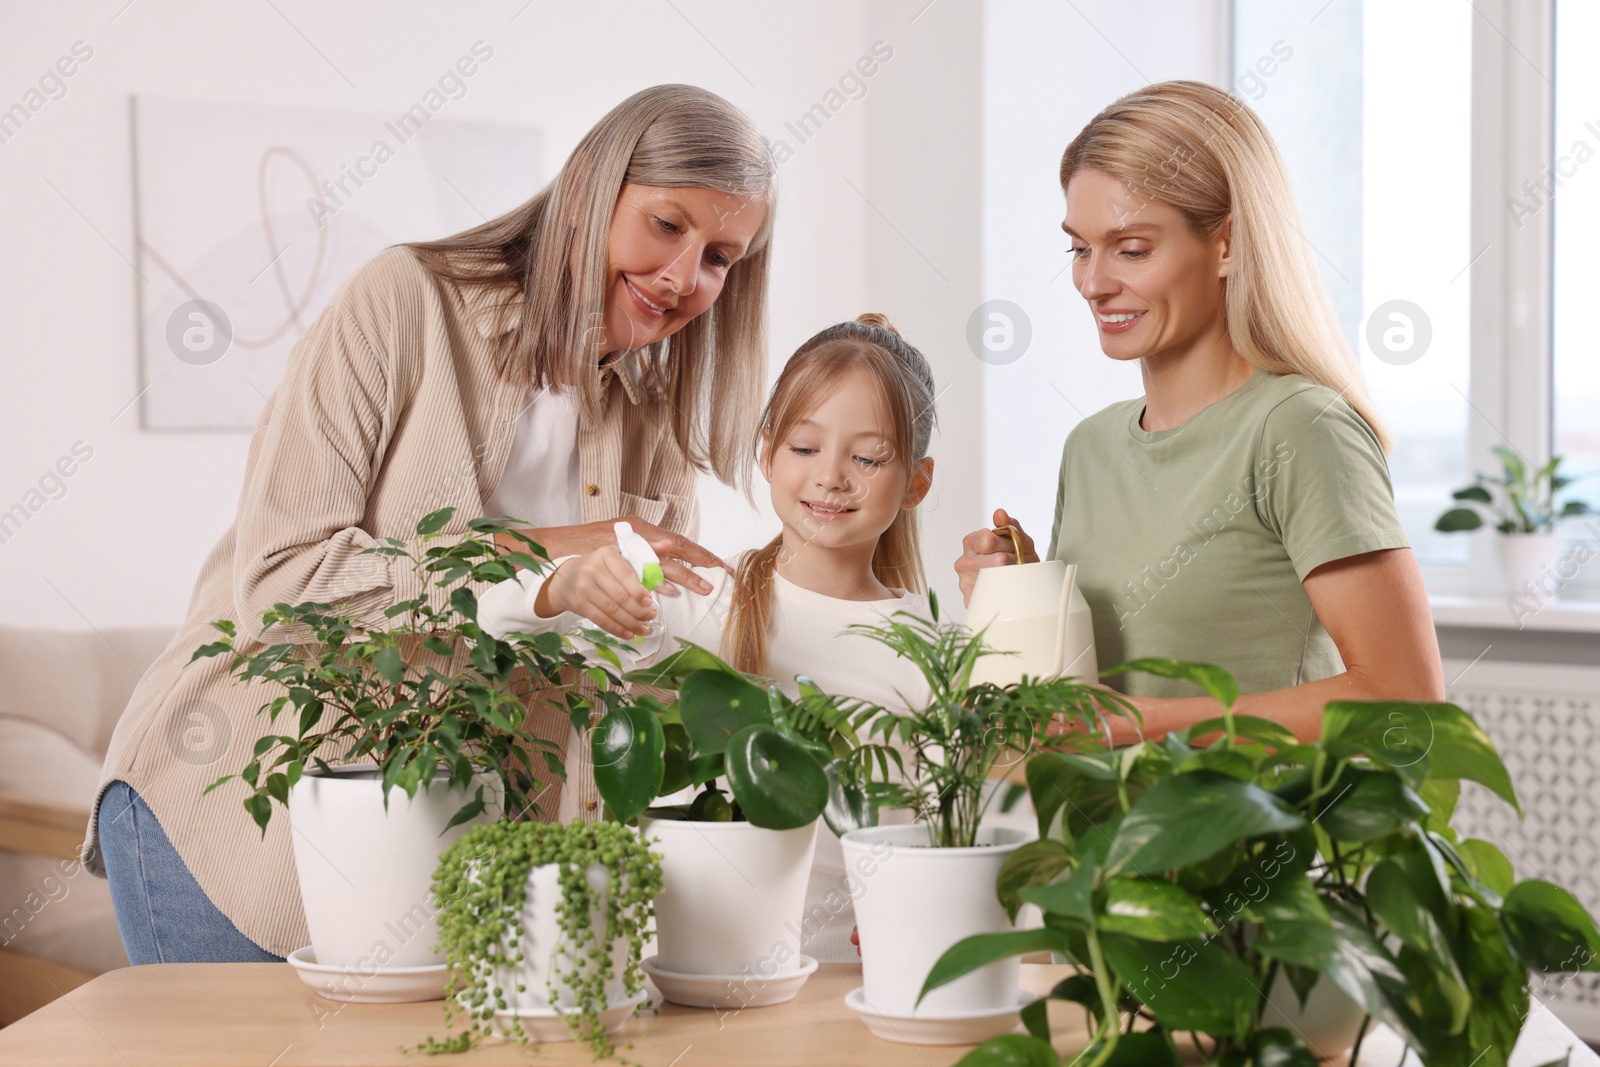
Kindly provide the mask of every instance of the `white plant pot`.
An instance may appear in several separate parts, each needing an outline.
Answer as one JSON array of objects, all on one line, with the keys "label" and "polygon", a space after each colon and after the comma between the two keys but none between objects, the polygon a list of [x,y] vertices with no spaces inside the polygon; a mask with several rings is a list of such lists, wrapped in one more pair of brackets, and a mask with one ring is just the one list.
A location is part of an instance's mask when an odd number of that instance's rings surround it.
[{"label": "white plant pot", "polygon": [[663,890],[656,900],[658,955],[656,961],[662,970],[693,975],[768,978],[801,970],[800,927],[815,845],[817,822],[792,830],[769,830],[743,822],[700,822],[640,817],[641,832],[662,858]]},{"label": "white plant pot", "polygon": [[[441,779],[409,798],[401,788],[391,789],[385,811],[380,772],[373,766],[336,767],[332,778],[311,767],[289,792],[288,807],[299,886],[315,956],[319,964],[370,969],[443,965],[444,954],[437,952],[437,911],[431,881],[442,851],[474,825],[497,817],[503,797],[498,779],[478,775],[469,789],[445,788]],[[489,811],[444,833],[446,825],[482,784]]]},{"label": "white plant pot", "polygon": [[1537,533],[1496,534],[1495,542],[1503,579],[1508,593],[1514,596],[1528,595],[1530,588],[1541,600],[1557,596],[1564,582],[1558,570],[1563,542],[1552,530]]},{"label": "white plant pot", "polygon": [[1300,1006],[1297,995],[1286,977],[1280,972],[1275,980],[1261,1019],[1262,1027],[1286,1027],[1297,1033],[1318,1060],[1326,1061],[1341,1058],[1353,1047],[1366,1011],[1326,976],[1320,977],[1308,995],[1304,1009]]},{"label": "white plant pot", "polygon": [[[578,1002],[567,976],[576,968],[582,978],[594,974],[599,964],[587,956],[588,945],[574,946],[562,931],[556,908],[562,897],[559,864],[543,864],[530,869],[524,904],[520,915],[521,933],[515,950],[502,940],[501,953],[510,959],[519,951],[524,959],[514,966],[494,966],[490,988],[500,987],[507,1002],[506,1015],[533,1016],[572,1012]],[[585,879],[597,897],[586,922],[602,945],[609,939],[610,974],[605,988],[607,1008],[616,1008],[629,999],[623,982],[632,947],[627,937],[606,930],[606,913],[610,893],[608,869],[598,863],[585,869]]]},{"label": "white plant pot", "polygon": [[917,998],[934,964],[953,944],[971,935],[1004,932],[1014,928],[996,897],[996,880],[1003,861],[1037,834],[1022,829],[990,826],[980,827],[975,848],[930,848],[926,825],[878,826],[854,831],[842,838],[850,895],[854,902],[862,955],[865,999],[872,1009],[882,1015],[927,1017],[1013,1008],[1018,1004],[1019,962],[1015,957],[990,964],[930,993],[918,1007]]}]

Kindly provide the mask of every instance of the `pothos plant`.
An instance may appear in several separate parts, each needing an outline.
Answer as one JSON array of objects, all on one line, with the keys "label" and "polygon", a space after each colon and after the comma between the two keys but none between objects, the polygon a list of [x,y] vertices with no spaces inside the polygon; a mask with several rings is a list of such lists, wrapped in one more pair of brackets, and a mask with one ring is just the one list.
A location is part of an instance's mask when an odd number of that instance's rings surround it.
[{"label": "pothos plant", "polygon": [[[676,699],[666,705],[650,693],[618,704],[596,725],[591,740],[595,782],[611,817],[626,822],[648,811],[653,817],[706,821],[745,821],[768,830],[804,827],[823,815],[837,834],[858,827],[867,816],[860,793],[838,778],[841,761],[854,750],[857,739],[840,704],[803,677],[797,679],[799,698],[790,697],[772,680],[738,670],[704,648],[683,640],[680,648],[657,663],[623,675],[628,682],[677,690]],[[652,807],[657,800],[693,787],[696,793],[690,803]]]},{"label": "pothos plant", "polygon": [[1591,513],[1592,509],[1582,500],[1570,499],[1558,505],[1555,496],[1576,479],[1558,473],[1563,457],[1554,456],[1542,466],[1532,469],[1517,452],[1498,444],[1492,450],[1501,463],[1502,475],[1496,478],[1479,472],[1471,485],[1455,491],[1452,495],[1459,505],[1441,513],[1434,526],[1438,532],[1474,531],[1485,523],[1481,511],[1489,512],[1497,531],[1503,534],[1529,534],[1551,529],[1559,519]]},{"label": "pothos plant", "polygon": [[928,687],[928,699],[924,705],[887,707],[860,701],[843,701],[848,724],[864,741],[841,761],[840,779],[856,786],[868,806],[908,808],[928,830],[930,846],[973,847],[983,814],[1000,792],[986,786],[996,771],[1037,752],[1085,747],[1094,732],[1108,733],[1107,712],[1141,721],[1137,707],[1115,691],[1078,678],[1030,679],[1004,685],[971,682],[974,666],[983,655],[1005,655],[986,646],[983,631],[973,632],[960,625],[940,624],[937,595],[929,594],[931,619],[900,610],[881,624],[855,624],[847,629],[882,643],[917,666]]},{"label": "pothos plant", "polygon": [[1029,1034],[992,1039],[960,1061],[967,1065],[1057,1064],[1044,1008],[1048,999],[1077,1002],[1086,1011],[1091,1043],[1077,1062],[1088,1066],[1178,1064],[1175,1034],[1188,1033],[1208,1064],[1314,1065],[1316,1060],[1293,1030],[1270,1023],[1268,996],[1303,999],[1318,981],[1332,982],[1365,1012],[1360,1035],[1374,1019],[1391,1027],[1430,1065],[1504,1065],[1529,1008],[1529,972],[1600,970],[1600,936],[1591,917],[1567,891],[1545,880],[1516,880],[1505,854],[1485,840],[1461,837],[1448,825],[1463,781],[1481,785],[1521,814],[1507,771],[1481,727],[1462,708],[1446,703],[1332,702],[1324,709],[1319,740],[1304,744],[1278,723],[1232,712],[1238,686],[1220,667],[1146,658],[1106,672],[1141,671],[1197,683],[1218,701],[1223,715],[1162,738],[1113,751],[1039,755],[1026,766],[1041,837],[1009,858],[996,884],[1000,900],[1013,914],[1026,901],[1043,909],[1043,929],[969,938],[951,947],[929,974],[924,993],[990,961],[1024,952],[1053,950],[1083,968],[1022,1012]]},{"label": "pothos plant", "polygon": [[[555,1005],[569,999],[573,1009],[563,1015],[570,1032],[599,1058],[615,1055],[615,1047],[599,1015],[610,1007],[607,990],[619,979],[625,996],[632,997],[642,990],[641,952],[654,916],[653,898],[663,889],[660,857],[650,851],[636,833],[616,823],[579,821],[566,824],[497,822],[474,827],[445,850],[434,877],[434,896],[440,902],[439,937],[452,976],[446,990],[446,1026],[464,1014],[468,1028],[442,1041],[430,1038],[419,1049],[430,1053],[466,1051],[490,1032],[494,1013],[507,1010],[513,981],[516,993],[527,992],[518,969],[532,952],[544,963],[547,1003]],[[560,898],[553,903],[559,930],[557,945],[534,944],[522,921],[532,869],[547,864],[559,865]],[[613,945],[620,941],[628,944],[622,974],[614,973]],[[525,1044],[529,1037],[514,1018],[503,1034]],[[586,874],[595,865],[604,870],[605,890],[597,890]]]},{"label": "pothos plant", "polygon": [[[411,797],[443,773],[453,787],[469,789],[475,772],[485,772],[505,783],[505,812],[524,816],[539,800],[531,753],[538,752],[550,772],[564,779],[561,747],[524,729],[524,697],[530,683],[560,684],[562,667],[582,669],[599,687],[595,697],[568,690],[565,703],[573,722],[585,724],[597,699],[608,706],[619,701],[616,674],[587,662],[561,634],[511,635],[499,641],[477,625],[477,598],[468,583],[492,583],[513,577],[519,566],[542,572],[549,558],[542,546],[501,520],[477,517],[468,522],[469,535],[450,544],[428,547],[453,516],[454,507],[426,514],[417,524],[415,543],[389,537],[362,553],[403,558],[412,563],[422,593],[385,609],[386,627],[370,627],[336,603],[280,603],[261,613],[261,640],[241,640],[231,619],[211,623],[224,636],[198,649],[189,661],[229,654],[230,672],[242,684],[267,684],[276,694],[258,709],[275,727],[283,717],[287,729],[260,737],[246,766],[211,783],[205,794],[237,777],[250,788],[242,803],[264,834],[276,803],[287,805],[289,792],[309,765],[329,773],[330,762],[368,763],[380,769],[385,806],[395,786]],[[480,815],[490,801],[480,785],[449,823],[452,827]],[[502,553],[492,538],[504,531],[527,549]],[[609,637],[595,630],[585,634],[602,647]]]}]

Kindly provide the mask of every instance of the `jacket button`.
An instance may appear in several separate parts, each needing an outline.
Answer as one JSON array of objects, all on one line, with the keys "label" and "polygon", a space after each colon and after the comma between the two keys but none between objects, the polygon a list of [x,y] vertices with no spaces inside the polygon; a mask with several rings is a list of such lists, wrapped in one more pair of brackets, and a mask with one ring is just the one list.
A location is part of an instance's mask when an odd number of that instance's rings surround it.
[{"label": "jacket button", "polygon": [[592,799],[586,802],[585,807],[586,811],[592,812],[597,809],[597,803]]},{"label": "jacket button", "polygon": [[599,492],[599,487],[592,483],[590,483],[585,486],[585,493],[590,496],[596,496]]}]

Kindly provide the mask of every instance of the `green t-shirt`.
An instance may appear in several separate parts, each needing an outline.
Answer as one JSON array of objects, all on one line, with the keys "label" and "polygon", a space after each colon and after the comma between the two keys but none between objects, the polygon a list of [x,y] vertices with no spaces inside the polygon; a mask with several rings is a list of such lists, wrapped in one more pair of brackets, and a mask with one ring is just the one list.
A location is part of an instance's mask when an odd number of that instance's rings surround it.
[{"label": "green t-shirt", "polygon": [[[1322,563],[1376,550],[1409,547],[1394,504],[1387,464],[1378,441],[1363,419],[1337,393],[1297,375],[1278,375],[1258,369],[1242,386],[1175,428],[1150,433],[1139,426],[1145,398],[1114,404],[1075,426],[1064,445],[1054,526],[1048,558],[1079,564],[1078,581],[1093,614],[1097,661],[1102,669],[1139,657],[1153,656],[1215,663],[1233,673],[1243,693],[1275,690],[1338,674],[1345,666],[1300,583]],[[1108,679],[1131,695],[1186,696],[1200,693],[1190,684],[1141,674]]]}]

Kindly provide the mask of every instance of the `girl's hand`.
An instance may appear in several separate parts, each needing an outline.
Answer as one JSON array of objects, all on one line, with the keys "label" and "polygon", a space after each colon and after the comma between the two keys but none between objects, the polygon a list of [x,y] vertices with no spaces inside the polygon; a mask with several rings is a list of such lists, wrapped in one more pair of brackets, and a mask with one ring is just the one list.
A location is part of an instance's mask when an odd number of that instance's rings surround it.
[{"label": "girl's hand", "polygon": [[565,611],[571,611],[584,617],[609,634],[625,640],[646,633],[657,611],[653,599],[614,542],[563,563],[541,587],[534,611],[542,617],[552,617]]},{"label": "girl's hand", "polygon": [[[614,521],[628,521],[633,530],[648,541],[660,559],[667,583],[657,587],[666,595],[677,595],[678,585],[703,595],[711,592],[711,585],[690,570],[688,566],[715,566],[733,572],[726,562],[688,538],[644,521],[636,515],[626,515]],[[521,530],[544,548],[552,559],[570,555],[586,555],[605,545],[615,546],[614,522],[596,522],[572,526]],[[506,534],[495,534],[495,542],[504,551],[526,551],[526,546]]]},{"label": "girl's hand", "polygon": [[964,604],[968,603],[979,571],[987,567],[1006,565],[1016,562],[1032,563],[1040,562],[1032,540],[1023,530],[1020,523],[1010,517],[1004,509],[994,511],[994,527],[1015,526],[1020,533],[1024,559],[1016,560],[1013,544],[1008,535],[997,534],[989,527],[969,533],[963,540],[963,553],[953,566],[957,573]]}]

